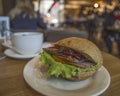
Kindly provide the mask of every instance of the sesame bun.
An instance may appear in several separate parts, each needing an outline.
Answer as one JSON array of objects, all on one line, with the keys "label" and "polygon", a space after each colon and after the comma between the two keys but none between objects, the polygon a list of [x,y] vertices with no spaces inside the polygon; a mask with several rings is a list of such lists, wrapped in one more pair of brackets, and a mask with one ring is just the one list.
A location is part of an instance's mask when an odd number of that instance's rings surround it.
[{"label": "sesame bun", "polygon": [[95,74],[97,70],[100,68],[103,63],[103,60],[102,55],[99,49],[95,44],[90,41],[86,39],[75,37],[71,37],[69,38],[63,39],[55,43],[56,45],[65,46],[63,47],[68,47],[79,52],[83,55],[89,60],[99,64],[99,68],[97,69],[95,71],[94,69],[90,71],[84,72],[83,72],[77,76],[75,76],[69,79],[69,80],[78,81],[86,79],[89,77],[93,76],[93,74]]},{"label": "sesame bun", "polygon": [[86,39],[76,37],[73,37],[69,38],[63,39],[59,41],[56,43],[55,44],[66,47],[68,47],[81,53],[82,54],[91,61],[96,62],[94,63],[99,63],[101,66],[103,62],[103,59],[101,53],[99,49],[95,44],[90,41]]}]

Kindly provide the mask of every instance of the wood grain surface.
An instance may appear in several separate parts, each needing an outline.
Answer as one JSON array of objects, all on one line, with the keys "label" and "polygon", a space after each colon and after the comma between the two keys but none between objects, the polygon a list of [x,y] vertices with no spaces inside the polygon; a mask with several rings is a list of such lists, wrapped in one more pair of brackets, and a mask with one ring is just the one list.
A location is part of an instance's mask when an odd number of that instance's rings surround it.
[{"label": "wood grain surface", "polygon": [[[32,89],[25,81],[23,77],[23,71],[25,64],[31,59],[21,60],[15,59],[7,57],[4,59],[0,60],[0,96],[45,96],[41,94]],[[120,59],[117,58],[111,55],[104,52],[103,51],[104,64],[105,68],[109,71],[111,78],[111,83],[108,89],[102,94],[100,95],[103,96],[120,96]],[[4,47],[0,46],[0,56],[4,55],[3,53],[5,49]]]}]

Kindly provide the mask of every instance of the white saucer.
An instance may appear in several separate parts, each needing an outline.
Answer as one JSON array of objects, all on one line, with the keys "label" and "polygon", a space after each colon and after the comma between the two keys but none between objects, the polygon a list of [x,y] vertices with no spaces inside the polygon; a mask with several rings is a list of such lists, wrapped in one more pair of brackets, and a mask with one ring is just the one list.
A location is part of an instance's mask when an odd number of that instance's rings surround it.
[{"label": "white saucer", "polygon": [[[46,48],[51,46],[53,44],[49,42],[44,42],[42,46],[42,48]],[[12,45],[11,41],[6,42],[8,43],[3,42],[2,45],[3,46],[7,48],[8,48],[8,45],[11,45],[12,47]]]},{"label": "white saucer", "polygon": [[17,53],[10,49],[6,49],[4,53],[5,55],[12,58],[21,59],[27,59],[32,58],[39,55],[37,52],[37,54],[29,55],[22,55]]},{"label": "white saucer", "polygon": [[46,48],[52,46],[52,43],[50,42],[44,42],[42,46],[42,48]]},{"label": "white saucer", "polygon": [[[21,59],[27,59],[32,58],[38,55],[39,55],[39,53],[31,55],[23,55],[19,54],[14,51],[10,49],[6,49],[4,53],[5,55],[12,58]],[[48,42],[44,42],[42,46],[42,48],[46,48],[51,46],[51,43]],[[6,43],[2,43],[3,46],[6,47],[9,45]],[[11,42],[8,43],[11,44]]]}]

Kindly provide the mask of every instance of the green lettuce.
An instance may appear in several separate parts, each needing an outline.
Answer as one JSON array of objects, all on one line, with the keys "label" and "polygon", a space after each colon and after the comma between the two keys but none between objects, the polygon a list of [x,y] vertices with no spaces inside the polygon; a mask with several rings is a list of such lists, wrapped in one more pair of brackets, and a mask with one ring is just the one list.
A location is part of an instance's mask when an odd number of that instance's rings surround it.
[{"label": "green lettuce", "polygon": [[53,57],[49,54],[47,52],[43,51],[40,56],[40,60],[42,63],[43,64],[49,64],[48,74],[51,76],[59,77],[59,76],[67,78],[71,78],[72,76],[76,76],[82,73],[83,72],[94,70],[97,70],[99,68],[99,64],[96,64],[96,65],[89,68],[81,68],[69,65],[70,64],[64,64],[60,62],[55,61]]}]

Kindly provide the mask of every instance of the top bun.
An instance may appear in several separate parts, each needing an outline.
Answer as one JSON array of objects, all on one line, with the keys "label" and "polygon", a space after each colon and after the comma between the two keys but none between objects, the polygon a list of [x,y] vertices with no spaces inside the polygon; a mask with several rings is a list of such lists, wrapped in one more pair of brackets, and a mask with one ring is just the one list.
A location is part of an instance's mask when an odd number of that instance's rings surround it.
[{"label": "top bun", "polygon": [[100,51],[96,45],[90,41],[86,39],[75,37],[71,37],[69,38],[63,39],[55,43],[57,45],[58,45],[70,48],[79,52],[87,58],[89,58],[87,59],[96,63],[100,63],[98,64],[101,65],[103,64],[103,60],[102,55]]}]

